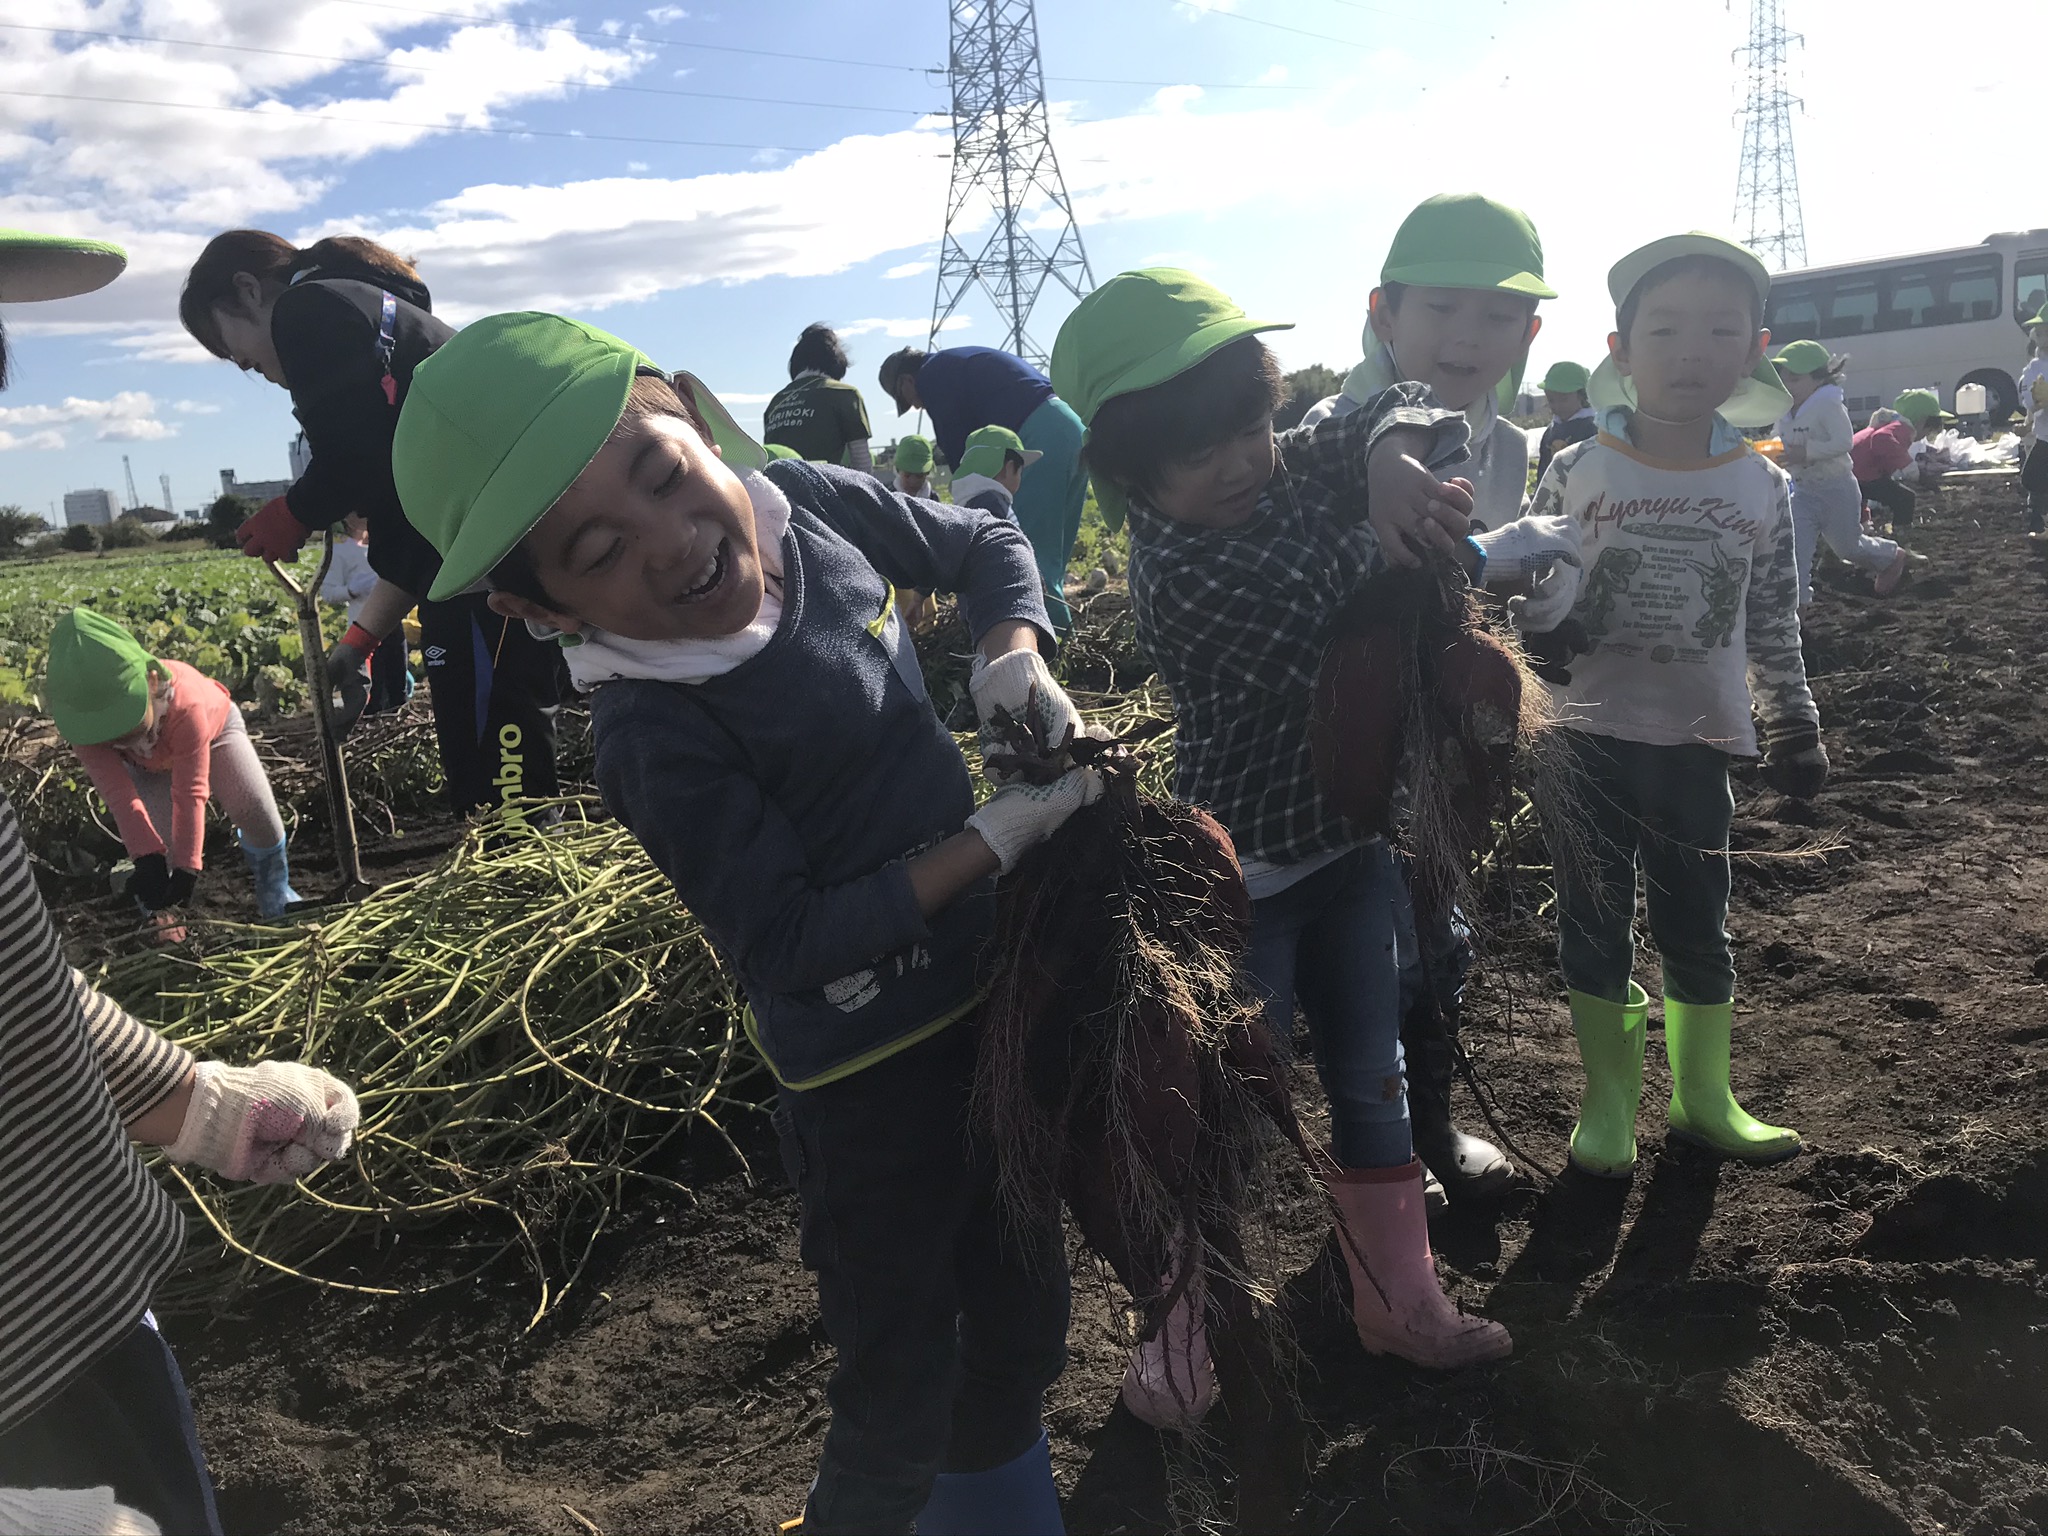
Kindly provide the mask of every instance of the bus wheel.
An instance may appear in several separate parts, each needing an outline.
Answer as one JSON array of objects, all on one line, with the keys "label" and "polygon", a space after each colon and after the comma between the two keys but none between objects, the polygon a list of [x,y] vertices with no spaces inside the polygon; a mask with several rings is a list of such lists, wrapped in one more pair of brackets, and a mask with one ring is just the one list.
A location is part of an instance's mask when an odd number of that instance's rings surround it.
[{"label": "bus wheel", "polygon": [[1979,369],[1958,380],[1959,385],[1980,384],[1986,389],[1988,417],[1994,427],[2004,427],[2018,407],[2018,388],[2015,380],[2000,369]]}]

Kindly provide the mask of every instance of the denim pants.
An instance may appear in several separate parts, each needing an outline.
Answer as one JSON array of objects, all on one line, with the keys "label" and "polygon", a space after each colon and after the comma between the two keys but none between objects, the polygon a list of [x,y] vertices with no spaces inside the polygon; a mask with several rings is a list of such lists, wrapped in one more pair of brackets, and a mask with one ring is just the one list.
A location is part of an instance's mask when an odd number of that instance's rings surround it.
[{"label": "denim pants", "polygon": [[838,1356],[826,1393],[833,1413],[803,1520],[806,1532],[908,1531],[940,1471],[977,1472],[1005,1464],[1030,1449],[1041,1433],[1043,1394],[1064,1368],[1069,1307],[1067,1261],[1061,1231],[1022,1232],[998,1202],[992,1152],[970,1132],[968,1111],[978,1033],[970,1019],[837,1082],[806,1091],[780,1090],[775,1115],[784,1166],[800,1198],[802,1260],[817,1275],[822,1322]]},{"label": "denim pants", "polygon": [[1318,1071],[1330,1106],[1334,1155],[1345,1168],[1396,1167],[1413,1158],[1399,1027],[1400,982],[1395,959],[1395,874],[1389,847],[1382,838],[1348,853],[1272,896],[1256,901],[1246,967],[1265,1003],[1266,1021],[1276,1046],[1286,1051],[1297,1003],[1309,1023]]},{"label": "denim pants", "polygon": [[1045,455],[1025,470],[1012,509],[1017,524],[1029,539],[1045,591],[1046,607],[1058,633],[1065,634],[1072,618],[1063,596],[1065,573],[1084,511],[1088,478],[1081,454],[1086,431],[1073,409],[1055,396],[1041,403],[1017,430],[1024,447]]},{"label": "denim pants", "polygon": [[199,1445],[190,1401],[176,1361],[151,1320],[144,1320],[43,1406],[0,1434],[0,1486],[77,1488],[112,1487],[116,1501],[149,1515],[167,1536],[221,1536],[212,1483]]},{"label": "denim pants", "polygon": [[[1560,733],[1569,748],[1570,781],[1546,796],[1546,829],[1557,879],[1560,965],[1569,988],[1614,1002],[1625,1001],[1634,959],[1633,929],[1639,868],[1646,893],[1649,928],[1661,956],[1666,996],[1697,1006],[1730,1002],[1735,974],[1725,924],[1730,886],[1728,841],[1733,809],[1726,753],[1704,744],[1653,745],[1568,730]],[[1557,825],[1560,815],[1569,815],[1576,826]]]}]

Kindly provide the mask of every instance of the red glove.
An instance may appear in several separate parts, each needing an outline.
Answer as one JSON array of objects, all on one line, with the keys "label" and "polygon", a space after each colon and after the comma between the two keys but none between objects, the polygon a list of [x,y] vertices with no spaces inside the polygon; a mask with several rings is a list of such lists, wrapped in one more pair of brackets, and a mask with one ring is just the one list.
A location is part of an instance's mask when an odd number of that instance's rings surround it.
[{"label": "red glove", "polygon": [[280,496],[269,501],[240,525],[235,534],[244,554],[254,558],[278,561],[293,560],[313,532],[292,514],[284,497]]}]

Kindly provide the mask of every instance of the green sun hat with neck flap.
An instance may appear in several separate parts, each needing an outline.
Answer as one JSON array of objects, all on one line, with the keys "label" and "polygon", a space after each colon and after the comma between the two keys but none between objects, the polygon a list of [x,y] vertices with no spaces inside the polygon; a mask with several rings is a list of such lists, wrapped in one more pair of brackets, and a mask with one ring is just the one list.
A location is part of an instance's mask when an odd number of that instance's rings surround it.
[{"label": "green sun hat with neck flap", "polygon": [[[595,327],[549,313],[517,312],[486,317],[465,328],[417,367],[393,440],[393,475],[406,516],[444,557],[428,596],[440,601],[472,588],[525,537],[591,462],[621,420],[634,380],[643,373],[670,378],[630,344]],[[690,374],[678,373],[669,382],[699,408],[727,465],[737,470],[760,469],[768,460],[765,451],[742,432],[716,397]]]},{"label": "green sun hat with neck flap", "polygon": [[1541,300],[1558,297],[1544,280],[1542,243],[1532,222],[1523,212],[1475,193],[1434,195],[1413,209],[1396,232],[1379,279],[1413,286],[1506,291]]},{"label": "green sun hat with neck flap", "polygon": [[894,456],[894,464],[897,472],[907,474],[929,474],[933,465],[933,447],[928,439],[916,435],[906,435],[896,442]]},{"label": "green sun hat with neck flap", "polygon": [[74,746],[93,746],[116,740],[141,726],[147,712],[151,677],[162,672],[161,664],[120,625],[90,609],[74,608],[58,618],[49,641],[45,702],[62,737]]},{"label": "green sun hat with neck flap", "polygon": [[67,236],[42,234],[16,229],[0,229],[0,303],[48,301],[87,294],[112,282],[125,268],[127,257],[123,248],[103,241]]},{"label": "green sun hat with neck flap", "polygon": [[1589,372],[1584,366],[1569,361],[1560,361],[1552,364],[1541,381],[1540,388],[1549,393],[1562,393],[1583,392],[1588,388]]},{"label": "green sun hat with neck flap", "polygon": [[980,475],[995,479],[1005,467],[1007,453],[1015,453],[1022,457],[1027,468],[1043,456],[1042,451],[1027,449],[1013,430],[993,425],[978,429],[967,437],[960,464],[956,468],[956,475]]},{"label": "green sun hat with neck flap", "polygon": [[[1256,321],[1219,289],[1184,269],[1161,267],[1121,273],[1083,299],[1060,328],[1050,358],[1050,377],[1055,393],[1078,414],[1086,428],[1109,399],[1159,386],[1194,367],[1220,348],[1247,335],[1292,328],[1292,322]],[[1128,509],[1122,488],[1096,481],[1095,493],[1106,523],[1113,531],[1122,526]]]}]

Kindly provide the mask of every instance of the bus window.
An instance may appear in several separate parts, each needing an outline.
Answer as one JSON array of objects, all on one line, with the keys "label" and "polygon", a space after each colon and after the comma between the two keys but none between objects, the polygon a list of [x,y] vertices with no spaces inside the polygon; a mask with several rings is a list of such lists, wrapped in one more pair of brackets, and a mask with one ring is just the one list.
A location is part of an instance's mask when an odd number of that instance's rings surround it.
[{"label": "bus window", "polygon": [[1957,323],[1990,320],[1999,314],[2000,262],[1994,259],[1958,262],[1949,272],[1947,286],[1947,302],[1941,309],[1946,318],[1926,323]]},{"label": "bus window", "polygon": [[2048,254],[2023,256],[2015,264],[2015,296],[2014,315],[2023,322],[2039,314],[2044,307],[2048,307]]},{"label": "bus window", "polygon": [[1819,337],[1826,338],[1861,335],[1877,328],[1878,296],[1876,279],[1839,280],[1833,287],[1827,318],[1820,324]]},{"label": "bus window", "polygon": [[1811,286],[1803,285],[1780,292],[1774,286],[1767,312],[1767,326],[1772,334],[1774,345],[1816,337],[1819,333],[1819,312],[1815,292]]},{"label": "bus window", "polygon": [[1881,332],[1912,328],[1928,323],[1927,313],[1935,307],[1935,274],[1926,267],[1899,268],[1887,274],[1886,302],[1877,315],[1875,328]]}]

